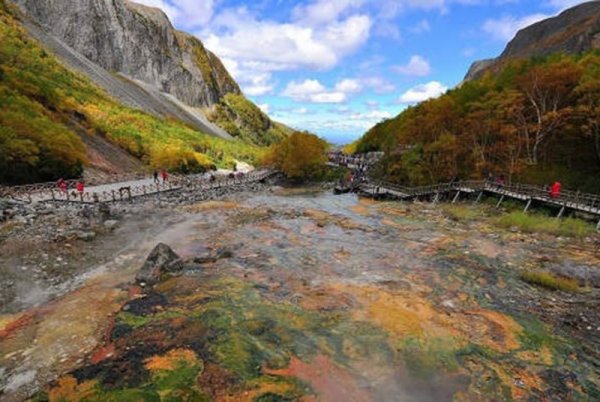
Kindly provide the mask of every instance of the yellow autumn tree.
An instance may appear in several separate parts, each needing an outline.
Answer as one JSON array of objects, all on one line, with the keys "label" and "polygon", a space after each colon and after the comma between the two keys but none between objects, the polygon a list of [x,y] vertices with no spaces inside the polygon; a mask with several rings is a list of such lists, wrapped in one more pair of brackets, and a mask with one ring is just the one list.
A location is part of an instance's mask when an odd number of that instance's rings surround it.
[{"label": "yellow autumn tree", "polygon": [[326,153],[329,147],[328,143],[317,136],[307,132],[295,132],[280,143],[273,146],[265,159],[265,164],[272,166],[282,171],[288,178],[299,181],[317,178],[323,174],[327,157]]}]

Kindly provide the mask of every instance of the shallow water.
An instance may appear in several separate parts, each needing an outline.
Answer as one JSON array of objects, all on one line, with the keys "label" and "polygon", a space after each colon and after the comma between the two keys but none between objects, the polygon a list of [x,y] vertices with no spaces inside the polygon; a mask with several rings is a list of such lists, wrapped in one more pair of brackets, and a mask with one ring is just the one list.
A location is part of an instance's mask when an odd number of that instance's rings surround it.
[{"label": "shallow water", "polygon": [[[156,400],[277,400],[380,401],[522,400],[552,396],[585,400],[598,382],[597,373],[574,357],[574,348],[560,333],[504,303],[507,287],[521,287],[507,266],[521,263],[529,251],[520,251],[471,230],[427,219],[427,206],[392,203],[373,203],[351,195],[337,196],[317,191],[277,191],[273,194],[199,204],[172,212],[183,218],[151,239],[141,240],[89,278],[82,287],[57,300],[17,316],[5,318],[0,340],[0,376],[6,398],[18,400],[37,387],[47,387],[40,397],[55,400]],[[162,282],[146,295],[129,283],[153,244],[165,242],[186,259],[223,246],[233,250],[233,257],[193,269]]]}]

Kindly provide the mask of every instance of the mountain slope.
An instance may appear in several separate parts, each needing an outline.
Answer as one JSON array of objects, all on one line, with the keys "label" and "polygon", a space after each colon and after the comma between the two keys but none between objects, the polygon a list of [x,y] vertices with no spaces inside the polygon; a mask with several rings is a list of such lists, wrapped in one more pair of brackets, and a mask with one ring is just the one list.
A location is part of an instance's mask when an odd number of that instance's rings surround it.
[{"label": "mountain slope", "polygon": [[563,12],[560,16],[534,25],[521,31],[499,59],[475,64],[470,73],[471,79],[440,97],[409,108],[396,117],[375,125],[355,144],[358,152],[385,150],[385,157],[378,172],[388,180],[412,184],[427,184],[459,178],[483,179],[489,175],[504,175],[507,179],[543,184],[559,180],[568,188],[578,188],[583,191],[600,191],[600,50],[596,51],[600,17],[600,1],[584,4]]},{"label": "mountain slope", "polygon": [[175,30],[164,13],[157,9],[122,0],[14,0],[31,18],[80,54],[109,71],[118,72],[129,78],[142,81],[174,96],[186,104],[195,107],[207,107],[216,103],[227,93],[240,93],[240,89],[216,57],[205,50],[201,42],[192,36]]},{"label": "mountain slope", "polygon": [[500,56],[496,59],[475,62],[466,76],[466,80],[482,77],[486,71],[497,72],[510,60],[547,56],[554,53],[577,54],[596,49],[600,49],[600,0],[584,3],[564,11],[558,16],[541,21],[519,31]]},{"label": "mountain slope", "polygon": [[[270,122],[258,131],[244,118],[243,111],[231,110],[227,119],[219,119],[216,125],[205,116],[218,105],[228,106],[224,99],[227,94],[251,103],[242,94],[239,87],[216,56],[205,48],[201,41],[191,35],[174,29],[167,17],[161,10],[141,5],[125,0],[12,0],[23,13],[23,22],[31,34],[55,54],[63,63],[85,75],[122,103],[162,118],[174,118],[205,133],[227,139],[237,136],[258,145],[268,144],[281,139],[280,132],[273,136],[272,123],[268,117],[261,112],[261,118]],[[251,131],[253,135],[240,135]],[[229,134],[225,129],[234,129]]]},{"label": "mountain slope", "polygon": [[229,141],[211,137],[173,118],[158,118],[150,114],[123,105],[91,82],[85,76],[69,70],[35,40],[23,26],[6,0],[0,0],[0,183],[12,184],[78,176],[85,166],[87,171],[109,174],[140,169],[147,165],[184,171],[196,171],[213,165],[230,166],[234,159],[256,162],[261,151],[254,145],[240,141]]}]

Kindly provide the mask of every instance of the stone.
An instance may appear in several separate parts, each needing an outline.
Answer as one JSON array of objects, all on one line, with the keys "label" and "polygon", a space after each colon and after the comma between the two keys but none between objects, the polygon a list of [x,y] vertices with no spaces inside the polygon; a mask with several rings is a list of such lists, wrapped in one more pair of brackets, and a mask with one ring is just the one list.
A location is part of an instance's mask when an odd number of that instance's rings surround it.
[{"label": "stone", "polygon": [[150,253],[141,269],[136,276],[136,281],[139,283],[145,283],[145,285],[153,285],[160,281],[163,274],[172,273],[178,273],[182,271],[184,267],[183,261],[181,259],[169,246],[163,243],[159,243]]},{"label": "stone", "polygon": [[106,229],[111,230],[115,229],[119,222],[115,220],[108,220],[103,223],[105,224],[103,224]]}]

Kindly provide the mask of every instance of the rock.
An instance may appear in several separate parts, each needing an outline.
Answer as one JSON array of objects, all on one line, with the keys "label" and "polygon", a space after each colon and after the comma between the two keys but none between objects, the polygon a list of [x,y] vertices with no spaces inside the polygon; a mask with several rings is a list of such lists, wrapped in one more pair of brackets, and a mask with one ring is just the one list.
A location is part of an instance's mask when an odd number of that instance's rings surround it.
[{"label": "rock", "polygon": [[158,282],[163,274],[168,273],[177,273],[182,271],[184,267],[182,260],[169,246],[163,243],[159,243],[151,252],[141,269],[136,276],[136,280],[139,284],[143,282],[147,285],[152,285]]},{"label": "rock", "polygon": [[111,230],[115,229],[119,222],[115,220],[108,220],[104,222],[104,226],[106,229]]},{"label": "rock", "polygon": [[86,232],[80,231],[82,232],[76,232],[76,235],[77,239],[84,241],[91,241],[96,238],[96,233],[94,232]]},{"label": "rock", "polygon": [[197,264],[204,264],[213,263],[217,261],[219,259],[214,255],[209,253],[204,255],[198,256],[193,259],[193,262]]}]

